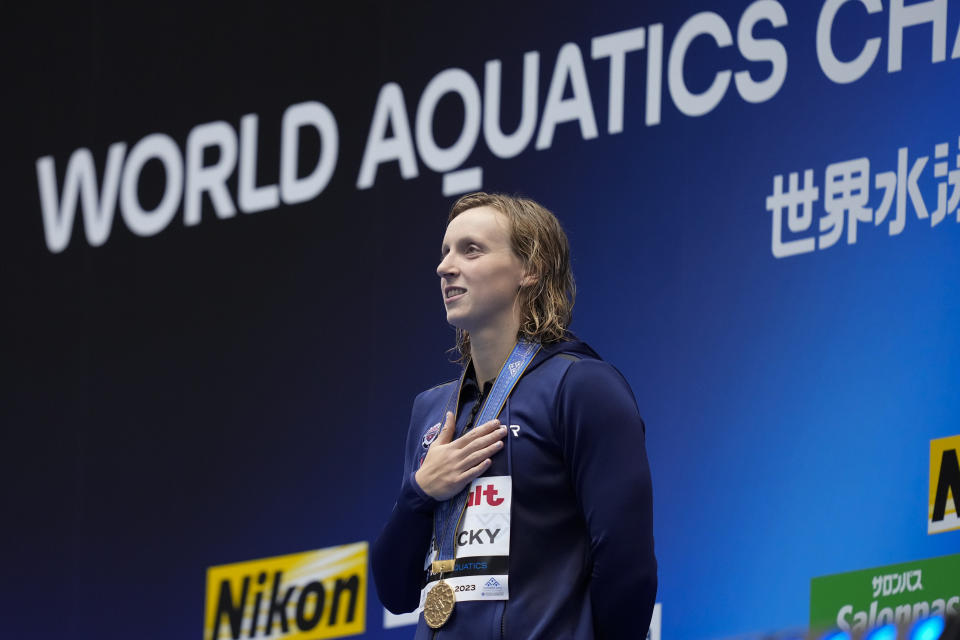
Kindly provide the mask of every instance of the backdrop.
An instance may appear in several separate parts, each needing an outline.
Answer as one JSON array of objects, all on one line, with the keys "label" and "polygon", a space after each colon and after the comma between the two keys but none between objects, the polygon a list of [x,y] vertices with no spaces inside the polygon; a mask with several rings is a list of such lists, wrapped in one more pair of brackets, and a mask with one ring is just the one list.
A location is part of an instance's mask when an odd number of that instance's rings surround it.
[{"label": "backdrop", "polygon": [[[215,617],[222,637],[282,637],[279,614],[264,627],[270,598],[291,587],[289,637],[329,637],[361,631],[368,638],[409,638],[412,627],[387,628],[359,543],[373,541],[396,499],[410,404],[416,392],[457,375],[435,271],[448,208],[459,194],[480,189],[532,196],[558,214],[570,237],[578,289],[573,330],[627,376],[647,425],[664,638],[716,638],[806,625],[812,577],[957,552],[960,532],[928,533],[930,440],[960,433],[960,212],[960,3],[954,0],[676,1],[585,5],[578,3],[207,5],[8,7],[4,22],[3,441],[3,634],[18,638],[209,637]],[[330,564],[319,591],[291,568],[278,586],[268,559],[319,550],[312,565]]]}]

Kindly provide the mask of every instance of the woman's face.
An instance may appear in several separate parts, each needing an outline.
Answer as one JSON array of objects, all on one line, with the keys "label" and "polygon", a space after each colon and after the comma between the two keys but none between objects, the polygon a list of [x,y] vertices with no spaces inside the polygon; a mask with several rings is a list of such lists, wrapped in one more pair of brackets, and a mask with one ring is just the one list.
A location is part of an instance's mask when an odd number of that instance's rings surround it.
[{"label": "woman's face", "polygon": [[523,263],[511,247],[509,222],[506,216],[492,207],[483,206],[464,211],[450,222],[444,235],[441,252],[443,258],[437,268],[448,322],[458,328],[473,333],[493,329],[516,332],[519,322],[519,309],[516,303],[518,291],[524,279]]}]

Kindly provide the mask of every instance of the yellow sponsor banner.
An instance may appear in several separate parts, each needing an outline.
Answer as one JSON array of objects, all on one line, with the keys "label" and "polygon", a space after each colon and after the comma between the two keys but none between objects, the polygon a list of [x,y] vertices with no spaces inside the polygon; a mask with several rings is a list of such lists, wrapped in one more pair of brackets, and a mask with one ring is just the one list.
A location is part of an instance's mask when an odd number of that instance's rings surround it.
[{"label": "yellow sponsor banner", "polygon": [[365,617],[368,545],[366,541],[318,550],[209,567],[207,571],[204,640],[238,640],[242,638],[297,640],[312,640],[341,637],[363,633],[365,629]]},{"label": "yellow sponsor banner", "polygon": [[960,529],[960,519],[957,512],[960,499],[960,435],[937,439],[930,441],[930,478],[929,491],[928,534]]}]

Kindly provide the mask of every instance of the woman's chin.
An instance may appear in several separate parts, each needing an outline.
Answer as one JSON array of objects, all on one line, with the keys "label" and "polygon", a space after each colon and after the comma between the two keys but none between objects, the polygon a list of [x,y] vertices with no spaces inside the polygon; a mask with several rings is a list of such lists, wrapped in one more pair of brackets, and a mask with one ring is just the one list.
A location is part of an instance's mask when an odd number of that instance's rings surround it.
[{"label": "woman's chin", "polygon": [[469,331],[469,323],[467,318],[466,318],[455,310],[447,310],[447,322],[455,328],[464,331]]}]

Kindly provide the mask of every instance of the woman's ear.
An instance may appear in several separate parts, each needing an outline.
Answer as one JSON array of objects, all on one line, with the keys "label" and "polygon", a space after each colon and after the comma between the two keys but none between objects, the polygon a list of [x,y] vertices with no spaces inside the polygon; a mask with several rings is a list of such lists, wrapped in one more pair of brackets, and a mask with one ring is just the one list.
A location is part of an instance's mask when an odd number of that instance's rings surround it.
[{"label": "woman's ear", "polygon": [[521,288],[535,284],[539,281],[539,276],[534,273],[525,273],[521,280],[520,284],[518,288]]}]

